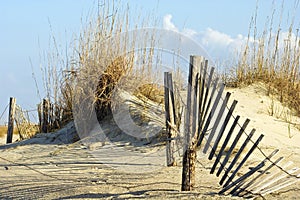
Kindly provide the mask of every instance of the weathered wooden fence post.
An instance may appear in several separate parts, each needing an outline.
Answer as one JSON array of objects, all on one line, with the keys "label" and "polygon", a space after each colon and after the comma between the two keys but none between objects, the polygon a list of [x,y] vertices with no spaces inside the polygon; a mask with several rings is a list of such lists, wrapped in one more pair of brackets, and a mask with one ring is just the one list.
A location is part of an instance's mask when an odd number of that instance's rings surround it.
[{"label": "weathered wooden fence post", "polygon": [[166,153],[167,157],[167,166],[175,166],[177,165],[174,153],[175,151],[175,147],[176,143],[175,138],[177,135],[176,130],[173,130],[177,128],[176,126],[177,116],[175,109],[174,89],[173,86],[172,74],[169,72],[165,72],[164,75],[164,80],[165,94],[164,98],[165,100],[166,126],[168,138],[167,139]]},{"label": "weathered wooden fence post", "polygon": [[198,101],[200,93],[199,88],[200,66],[204,59],[203,57],[199,56],[191,56],[190,59],[189,73],[188,82],[187,105],[185,116],[185,123],[184,127],[185,135],[185,143],[183,155],[183,160],[182,183],[182,188],[181,186],[182,191],[190,191],[195,184],[195,168],[196,160],[197,154],[196,156],[197,139],[198,137],[196,133],[198,132],[198,125],[199,111],[198,113],[199,106]]},{"label": "weathered wooden fence post", "polygon": [[42,103],[39,103],[37,106],[38,115],[39,125],[39,132],[42,132]]},{"label": "weathered wooden fence post", "polygon": [[[224,173],[219,183],[223,188],[218,194],[228,193],[234,196],[242,196],[248,198],[253,198],[255,194],[265,195],[300,181],[300,174],[296,171],[300,171],[299,167],[290,168],[290,162],[283,166],[276,165],[284,159],[281,156],[274,161],[270,160],[279,150],[275,150],[267,157],[258,146],[264,136],[262,133],[254,142],[252,139],[256,130],[253,128],[249,134],[245,132],[250,120],[246,119],[242,126],[239,123],[240,115],[234,116],[233,112],[238,101],[234,100],[229,109],[227,106],[231,95],[228,91],[223,98],[223,93],[225,84],[219,81],[219,77],[213,77],[214,68],[208,69],[208,61],[199,56],[191,56],[190,60],[188,80],[188,86],[184,124],[184,132],[183,157],[182,180],[181,191],[190,191],[195,183],[195,170],[197,154],[197,147],[203,149],[203,154],[209,154],[208,160],[215,160],[210,172],[212,175],[220,164],[216,174],[217,178],[223,171]],[[248,172],[238,177],[236,176],[257,148],[266,157],[257,165],[249,168]],[[170,95],[168,84],[168,74],[165,72],[165,83],[166,89],[165,93],[166,121],[167,130],[171,130],[170,123],[172,126],[172,113]],[[247,148],[249,144],[253,143],[248,151]],[[240,127],[238,131],[236,127]],[[278,168],[273,170],[270,168]],[[227,128],[231,123],[231,126]],[[242,137],[244,141],[241,141]]]},{"label": "weathered wooden fence post", "polygon": [[43,99],[42,112],[42,132],[47,133],[49,130],[49,115],[50,107],[50,103],[48,99]]},{"label": "weathered wooden fence post", "polygon": [[16,103],[16,99],[12,97],[10,98],[9,113],[8,125],[7,136],[7,144],[9,143],[13,143],[12,142],[14,127],[15,115]]}]

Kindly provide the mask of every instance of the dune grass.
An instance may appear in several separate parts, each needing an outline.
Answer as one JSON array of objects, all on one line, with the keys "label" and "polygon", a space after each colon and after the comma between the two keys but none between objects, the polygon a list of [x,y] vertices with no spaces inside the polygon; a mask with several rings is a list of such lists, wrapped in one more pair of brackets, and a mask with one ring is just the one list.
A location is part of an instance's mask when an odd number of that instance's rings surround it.
[{"label": "dune grass", "polygon": [[[159,103],[163,102],[162,94],[163,90],[158,84],[157,75],[153,73],[152,65],[154,61],[153,56],[153,47],[137,52],[131,52],[128,48],[133,48],[135,43],[125,46],[124,39],[115,36],[128,30],[132,27],[144,27],[149,25],[148,19],[138,19],[144,23],[130,26],[129,22],[131,18],[129,8],[118,9],[115,2],[105,1],[96,16],[92,16],[84,25],[81,33],[75,37],[68,55],[64,57],[65,51],[60,51],[54,36],[52,51],[48,56],[48,65],[43,68],[45,89],[47,98],[53,103],[56,111],[62,113],[61,122],[62,126],[75,118],[73,111],[77,111],[83,124],[91,119],[91,111],[95,109],[99,120],[108,115],[118,102],[113,95],[116,89],[134,90],[134,94],[144,96]],[[274,27],[273,21],[274,14],[273,12],[262,33],[258,34],[256,22],[258,13],[256,9],[249,28],[248,40],[239,57],[236,65],[230,68],[230,73],[225,75],[226,86],[241,87],[262,81],[266,86],[268,95],[279,99],[282,103],[290,108],[289,113],[285,113],[285,117],[293,114],[300,116],[300,41],[298,35],[298,29],[295,29],[293,18],[283,43],[281,36],[284,31],[279,23],[278,27]],[[147,61],[137,68],[134,63],[137,59]],[[149,32],[149,37],[144,40],[154,40]],[[114,38],[112,43],[105,43],[110,38]],[[269,111],[270,115],[274,115],[274,111]]]},{"label": "dune grass", "polygon": [[[51,52],[48,55],[47,65],[42,69],[44,76],[43,80],[47,98],[55,105],[53,109],[62,114],[61,121],[62,126],[75,118],[74,114],[74,110],[82,123],[86,124],[91,121],[91,111],[96,110],[98,120],[100,120],[109,114],[118,102],[113,95],[117,87],[119,91],[123,89],[132,91],[133,94],[140,94],[153,100],[161,101],[161,98],[152,96],[162,92],[163,90],[157,86],[156,76],[152,75],[153,49],[151,46],[138,51],[131,51],[135,45],[135,41],[118,37],[119,34],[129,31],[131,27],[137,28],[148,26],[149,22],[149,18],[139,19],[143,23],[132,26],[129,25],[130,14],[128,6],[124,9],[115,1],[105,1],[99,9],[96,16],[91,16],[83,26],[82,31],[79,35],[74,37],[68,56],[64,56],[64,52],[60,50],[58,45],[53,35]],[[138,59],[146,61],[136,68],[135,61]],[[145,41],[154,40],[149,32],[149,38],[143,38]],[[113,37],[113,40],[109,43],[105,42]],[[130,44],[126,44],[129,40]]]},{"label": "dune grass", "polygon": [[[281,25],[282,20],[281,18],[278,27],[274,27],[273,21],[275,10],[274,10],[261,35],[258,34],[256,22],[258,13],[257,14],[257,9],[252,19],[249,29],[248,39],[247,43],[243,49],[237,63],[237,65],[231,68],[231,74],[225,78],[226,83],[228,86],[239,87],[246,86],[254,83],[261,82],[265,84],[267,88],[267,94],[275,97],[285,106],[291,108],[290,115],[296,115],[300,116],[300,50],[299,29],[295,28],[293,16],[288,30],[282,30]],[[274,111],[270,111],[270,115],[273,115]],[[298,5],[296,1],[295,6],[295,10]]]}]

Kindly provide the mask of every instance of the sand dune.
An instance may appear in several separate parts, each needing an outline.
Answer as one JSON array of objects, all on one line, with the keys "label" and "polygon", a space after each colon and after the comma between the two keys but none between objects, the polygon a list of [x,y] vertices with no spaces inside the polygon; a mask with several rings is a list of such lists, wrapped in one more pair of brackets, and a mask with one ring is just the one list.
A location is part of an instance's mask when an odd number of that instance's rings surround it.
[{"label": "sand dune", "polygon": [[[139,198],[162,199],[240,199],[237,197],[217,195],[221,188],[218,184],[219,178],[209,173],[212,163],[208,161],[205,156],[199,154],[197,168],[196,187],[190,192],[180,192],[182,169],[180,165],[175,167],[166,167],[164,139],[159,137],[136,139],[129,136],[125,136],[112,119],[108,118],[102,122],[102,127],[108,140],[103,140],[102,136],[97,134],[97,128],[92,136],[73,143],[75,125],[71,123],[63,129],[55,133],[47,134],[39,134],[32,139],[9,145],[0,146],[0,199],[120,199],[134,199]],[[277,148],[280,149],[279,154],[285,157],[285,162],[293,161],[295,166],[300,166],[300,132],[294,125],[300,122],[299,118],[289,115],[290,123],[286,122],[287,118],[283,115],[285,108],[278,102],[265,95],[266,91],[263,85],[258,84],[240,89],[226,89],[232,93],[232,98],[239,101],[235,114],[240,114],[242,119],[251,119],[250,128],[256,128],[258,132],[266,135],[260,146],[262,150],[267,153]],[[300,199],[300,182],[265,196],[266,199]],[[164,121],[163,111],[161,115],[157,111],[163,107],[158,104],[155,119],[160,118],[160,122],[148,120],[146,124],[139,121],[138,125],[145,127],[144,131],[158,130],[156,128],[161,126]],[[277,105],[274,116],[269,115],[271,103]],[[260,153],[256,152],[246,166],[250,166],[252,161],[261,157]],[[153,109],[149,109],[145,116],[150,118],[153,113]],[[137,106],[135,114],[138,119],[139,111],[146,112]],[[5,138],[0,140],[4,144]]]}]

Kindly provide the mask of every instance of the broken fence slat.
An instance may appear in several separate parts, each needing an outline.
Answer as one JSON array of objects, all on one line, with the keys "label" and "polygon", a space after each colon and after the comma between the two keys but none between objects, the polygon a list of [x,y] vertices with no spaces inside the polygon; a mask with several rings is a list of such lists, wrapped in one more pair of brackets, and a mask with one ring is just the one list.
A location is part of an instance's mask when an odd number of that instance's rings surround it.
[{"label": "broken fence slat", "polygon": [[222,126],[213,147],[208,158],[209,160],[213,160],[212,159],[215,153],[221,138],[222,138],[222,137],[227,126],[229,121],[236,106],[237,102],[238,101],[234,100],[229,110]]}]

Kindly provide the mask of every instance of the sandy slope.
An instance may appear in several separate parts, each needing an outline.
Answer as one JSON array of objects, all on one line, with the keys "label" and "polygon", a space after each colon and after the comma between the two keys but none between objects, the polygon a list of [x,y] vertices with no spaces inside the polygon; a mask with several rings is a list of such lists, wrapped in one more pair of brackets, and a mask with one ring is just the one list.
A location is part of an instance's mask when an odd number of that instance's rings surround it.
[{"label": "sandy slope", "polygon": [[[135,140],[131,138],[125,140],[119,136],[121,132],[111,120],[107,120],[104,125],[110,138],[115,143],[109,143],[92,138],[87,139],[71,144],[74,125],[70,124],[63,130],[51,135],[47,134],[42,134],[33,139],[16,144],[0,147],[0,199],[98,199],[102,198],[109,199],[134,199],[139,198],[162,199],[236,199],[230,196],[220,196],[216,194],[221,188],[218,184],[219,178],[209,174],[209,170],[212,165],[205,157],[199,155],[199,162],[197,168],[196,186],[192,192],[180,192],[181,180],[181,167],[165,167],[165,151],[163,146],[159,146],[157,140]],[[265,90],[260,84],[241,89],[229,89],[234,99],[239,101],[236,112],[243,120],[248,116],[251,120],[250,127],[255,127],[259,133],[263,133],[265,137],[262,142],[261,147],[263,151],[270,152],[276,148],[280,149],[279,155],[286,157],[285,161],[293,161],[296,166],[300,166],[300,132],[292,126],[288,127],[288,124],[281,119],[274,116],[269,116],[268,111],[271,101],[265,94]],[[300,199],[300,185],[298,181],[298,183],[266,196],[267,199]],[[254,156],[261,156],[257,151]],[[279,102],[277,106],[280,111]],[[299,120],[297,117],[292,120]]]}]

